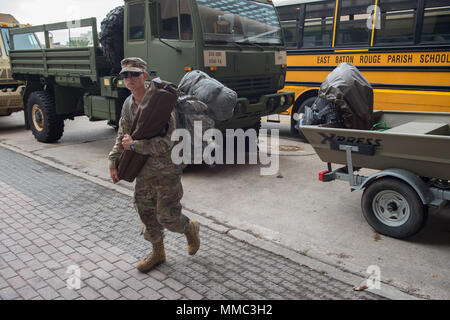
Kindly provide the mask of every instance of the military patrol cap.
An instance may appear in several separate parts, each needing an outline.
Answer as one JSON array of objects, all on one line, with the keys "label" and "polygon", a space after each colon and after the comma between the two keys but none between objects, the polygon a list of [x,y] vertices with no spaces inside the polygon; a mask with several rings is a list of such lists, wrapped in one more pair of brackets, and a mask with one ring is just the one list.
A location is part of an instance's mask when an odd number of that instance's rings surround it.
[{"label": "military patrol cap", "polygon": [[146,72],[147,67],[147,63],[143,60],[141,58],[135,57],[129,57],[131,58],[126,58],[121,61],[121,65],[122,69],[120,73],[121,74],[125,72]]}]

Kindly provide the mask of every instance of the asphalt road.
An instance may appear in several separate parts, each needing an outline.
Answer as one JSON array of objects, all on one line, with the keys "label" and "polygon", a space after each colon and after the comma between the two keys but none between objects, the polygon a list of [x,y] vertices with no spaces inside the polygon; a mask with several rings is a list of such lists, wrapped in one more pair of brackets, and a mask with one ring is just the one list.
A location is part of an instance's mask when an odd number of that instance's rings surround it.
[{"label": "asphalt road", "polygon": [[[367,223],[362,215],[360,206],[361,192],[351,193],[348,185],[344,182],[321,183],[317,180],[318,172],[327,169],[308,144],[301,143],[290,136],[288,123],[272,124],[264,123],[263,128],[280,130],[281,151],[279,169],[275,175],[261,176],[261,165],[222,165],[211,168],[205,165],[189,167],[183,177],[185,195],[182,202],[186,209],[251,233],[263,239],[269,240],[313,258],[355,274],[367,276],[367,268],[374,265],[380,268],[382,281],[417,297],[435,299],[450,299],[450,210],[448,206],[440,212],[431,212],[426,226],[418,235],[406,240],[398,240],[379,235]],[[104,122],[91,123],[84,116],[73,121],[67,121],[63,138],[56,144],[43,144],[36,141],[30,132],[24,129],[22,112],[8,117],[0,117],[0,143],[5,146],[11,146],[40,157],[47,159],[109,182],[107,155],[114,142],[116,132]],[[119,182],[121,186],[132,190],[132,184]]]}]

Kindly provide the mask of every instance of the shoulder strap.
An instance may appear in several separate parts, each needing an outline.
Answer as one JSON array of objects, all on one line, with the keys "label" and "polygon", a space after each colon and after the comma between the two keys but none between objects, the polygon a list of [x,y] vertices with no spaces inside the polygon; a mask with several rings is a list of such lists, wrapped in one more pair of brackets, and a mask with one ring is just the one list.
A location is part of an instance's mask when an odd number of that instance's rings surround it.
[{"label": "shoulder strap", "polygon": [[125,101],[123,105],[123,110],[124,114],[128,121],[132,122],[131,107],[132,99],[132,95],[130,95]]}]

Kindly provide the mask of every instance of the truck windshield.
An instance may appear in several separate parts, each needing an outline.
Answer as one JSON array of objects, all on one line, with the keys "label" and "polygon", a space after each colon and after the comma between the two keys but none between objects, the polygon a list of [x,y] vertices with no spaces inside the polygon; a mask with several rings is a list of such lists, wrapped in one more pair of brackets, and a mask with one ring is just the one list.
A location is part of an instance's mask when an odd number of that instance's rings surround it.
[{"label": "truck windshield", "polygon": [[214,43],[227,43],[231,42],[242,43],[259,44],[282,45],[281,29],[275,9],[272,5],[254,1],[240,0],[197,0],[198,5],[201,18],[205,42]]},{"label": "truck windshield", "polygon": [[[40,49],[40,46],[35,34],[31,33],[26,33],[28,34],[22,34],[14,35],[14,46],[16,50]],[[7,55],[9,55],[10,46],[9,45],[9,36],[8,29],[2,27],[1,32],[1,33],[6,51]]]}]

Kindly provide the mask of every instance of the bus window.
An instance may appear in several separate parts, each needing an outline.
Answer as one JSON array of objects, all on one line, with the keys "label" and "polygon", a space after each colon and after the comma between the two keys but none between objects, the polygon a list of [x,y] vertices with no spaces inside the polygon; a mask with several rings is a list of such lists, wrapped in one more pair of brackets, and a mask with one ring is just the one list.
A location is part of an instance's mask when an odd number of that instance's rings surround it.
[{"label": "bus window", "polygon": [[374,5],[374,0],[342,0],[341,5],[341,10],[337,29],[336,40],[336,45],[348,45],[361,44],[359,45],[369,44],[369,39],[372,31],[367,27],[367,23],[371,15],[367,11],[370,6]]},{"label": "bus window", "polygon": [[145,7],[143,3],[141,4],[134,4],[129,6],[129,14],[128,18],[129,24],[129,40],[144,40],[145,36]]},{"label": "bus window", "polygon": [[450,8],[448,0],[425,0],[425,7],[421,40],[422,43],[450,43]]},{"label": "bus window", "polygon": [[305,19],[303,33],[303,47],[308,48],[330,46],[332,38],[333,30],[334,14],[335,0],[331,1],[323,1],[319,3],[315,3],[307,4],[306,7]]},{"label": "bus window", "polygon": [[161,2],[161,11],[162,27],[161,38],[166,39],[179,39],[178,18],[177,0],[166,0]]},{"label": "bus window", "polygon": [[291,48],[297,48],[298,44],[298,37],[297,22],[295,21],[283,21],[282,23],[281,21],[282,28],[284,32],[285,39],[285,43],[286,47]]},{"label": "bus window", "polygon": [[381,1],[380,7],[381,13],[381,22],[380,29],[376,29],[375,34],[375,41],[377,45],[386,45],[398,43],[412,43],[414,40],[414,29],[417,6],[417,2],[406,2],[403,0],[392,0],[390,1]]},{"label": "bus window", "polygon": [[278,10],[282,28],[284,33],[286,47],[291,48],[298,48],[298,36],[299,38],[298,29],[298,22],[300,6],[294,7],[290,6],[288,7],[279,7]]},{"label": "bus window", "polygon": [[187,0],[180,0],[180,15],[181,35],[181,39],[184,40],[193,40],[193,34],[191,17],[191,13],[189,7],[189,1]]}]

